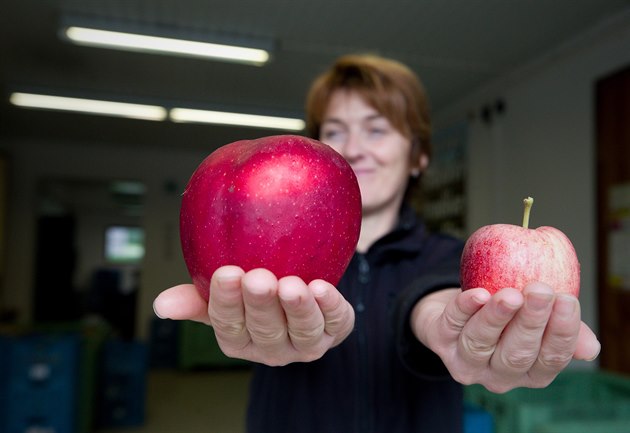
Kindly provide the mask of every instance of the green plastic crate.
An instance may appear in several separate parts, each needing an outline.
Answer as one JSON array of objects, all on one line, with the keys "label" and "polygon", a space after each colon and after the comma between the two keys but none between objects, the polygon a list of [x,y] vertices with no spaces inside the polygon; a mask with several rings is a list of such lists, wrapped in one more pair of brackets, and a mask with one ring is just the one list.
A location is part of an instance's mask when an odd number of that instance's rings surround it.
[{"label": "green plastic crate", "polygon": [[569,371],[562,372],[551,385],[543,389],[519,388],[504,394],[494,394],[479,385],[465,387],[465,397],[467,401],[479,405],[492,414],[495,421],[496,433],[537,433],[538,428],[551,422],[575,421],[576,422],[623,421],[627,420],[630,427],[630,377],[595,371]]},{"label": "green plastic crate", "polygon": [[201,323],[189,321],[181,322],[179,340],[179,367],[183,369],[204,368],[216,368],[246,366],[251,364],[246,361],[227,357],[221,350],[216,340],[214,331],[211,327]]},{"label": "green plastic crate", "polygon": [[630,433],[630,419],[626,420],[613,420],[609,421],[605,420],[589,421],[567,421],[551,422],[542,424],[536,428],[535,433]]}]

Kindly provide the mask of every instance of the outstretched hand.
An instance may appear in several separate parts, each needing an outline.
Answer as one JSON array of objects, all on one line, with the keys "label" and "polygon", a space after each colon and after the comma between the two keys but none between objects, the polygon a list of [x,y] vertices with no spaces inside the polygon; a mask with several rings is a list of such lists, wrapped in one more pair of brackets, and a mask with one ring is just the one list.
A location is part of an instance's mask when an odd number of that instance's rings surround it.
[{"label": "outstretched hand", "polygon": [[442,290],[427,296],[415,306],[412,316],[412,328],[420,341],[439,355],[456,381],[465,384],[480,383],[493,392],[505,392],[517,387],[545,388],[573,359],[590,360],[596,358],[600,349],[600,344],[592,331],[581,321],[579,300],[571,295],[556,295],[550,287],[541,283],[532,283],[521,292],[515,289],[504,289],[491,296],[486,290],[481,288],[464,291],[457,289]]},{"label": "outstretched hand", "polygon": [[246,272],[235,266],[224,266],[215,272],[211,281],[209,302],[205,301],[192,284],[179,285],[162,292],[154,302],[154,310],[159,317],[177,320],[193,320],[211,325],[214,329],[219,346],[227,356],[258,362],[273,366],[284,365],[293,362],[306,362],[320,358],[326,351],[343,341],[352,330],[354,323],[354,313],[352,307],[332,285],[322,280],[316,280],[308,284],[294,276],[277,279],[269,270],[257,269]]}]

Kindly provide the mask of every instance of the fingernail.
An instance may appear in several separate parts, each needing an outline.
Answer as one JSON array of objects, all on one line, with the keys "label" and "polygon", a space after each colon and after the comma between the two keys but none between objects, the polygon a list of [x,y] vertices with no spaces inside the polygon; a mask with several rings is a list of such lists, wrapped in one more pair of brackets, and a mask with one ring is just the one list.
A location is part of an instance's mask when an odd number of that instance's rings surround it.
[{"label": "fingernail", "polygon": [[158,312],[156,308],[156,301],[154,301],[153,304],[153,310],[155,315],[160,319],[165,319],[165,317],[161,316]]},{"label": "fingernail", "polygon": [[312,284],[311,286],[311,290],[313,294],[316,298],[320,298],[324,297],[327,293],[327,287],[323,284]]},{"label": "fingernail", "polygon": [[516,305],[509,303],[505,301],[502,301],[498,303],[499,309],[502,314],[509,315],[513,315],[514,311],[518,309],[518,305]]},{"label": "fingernail", "polygon": [[300,296],[296,296],[298,297],[294,297],[283,299],[282,300],[283,302],[293,307],[295,307],[299,306],[302,300]]},{"label": "fingernail", "polygon": [[600,343],[595,354],[595,355],[590,358],[586,359],[586,361],[590,362],[595,360],[599,355],[601,351],[601,343]]},{"label": "fingernail", "polygon": [[563,318],[570,318],[575,313],[578,304],[576,299],[572,296],[568,295],[560,295],[556,301],[556,308],[557,314]]},{"label": "fingernail", "polygon": [[526,298],[527,306],[531,309],[535,311],[541,311],[547,309],[550,305],[554,295],[545,294],[541,293],[529,293]]},{"label": "fingernail", "polygon": [[486,304],[491,297],[489,293],[488,292],[484,292],[482,293],[476,293],[472,298],[477,304],[482,305]]}]

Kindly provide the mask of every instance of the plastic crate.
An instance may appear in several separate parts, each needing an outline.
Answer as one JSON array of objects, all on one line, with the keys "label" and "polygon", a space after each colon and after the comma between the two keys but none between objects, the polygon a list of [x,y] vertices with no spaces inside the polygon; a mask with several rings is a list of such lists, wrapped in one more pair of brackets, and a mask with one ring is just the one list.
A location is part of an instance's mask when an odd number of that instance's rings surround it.
[{"label": "plastic crate", "polygon": [[9,360],[11,356],[10,351],[11,346],[9,341],[11,341],[8,337],[0,335],[0,433],[7,433],[5,426],[7,399],[8,383],[10,375],[8,368],[9,364]]},{"label": "plastic crate", "polygon": [[103,349],[98,397],[97,422],[98,426],[106,428],[138,426],[144,424],[145,416],[147,376],[147,349],[144,343],[133,341],[110,340],[104,344]]},{"label": "plastic crate", "polygon": [[99,320],[89,321],[42,323],[36,323],[30,328],[32,332],[48,335],[62,335],[72,333],[80,336],[81,346],[78,376],[77,391],[78,395],[76,429],[77,433],[93,433],[95,421],[96,389],[102,349],[104,343],[112,334],[111,326],[104,322]]},{"label": "plastic crate", "polygon": [[623,421],[628,420],[628,432],[630,432],[630,377],[595,371],[569,371],[560,374],[552,384],[543,389],[519,388],[503,394],[494,394],[477,385],[464,388],[466,401],[480,406],[492,414],[497,433],[536,433],[536,428],[550,422],[572,421],[581,422],[596,422],[606,420]]},{"label": "plastic crate", "polygon": [[552,422],[541,424],[535,429],[535,433],[626,433],[630,432],[630,420],[609,420],[583,421],[568,421]]},{"label": "plastic crate", "polygon": [[76,433],[77,373],[79,362],[80,338],[76,335],[61,335],[57,336],[37,335],[30,335],[8,339],[4,344],[10,346],[4,362],[9,376],[5,383],[4,422],[4,431],[8,433],[15,432],[42,431],[53,433]]},{"label": "plastic crate", "polygon": [[187,321],[181,323],[180,329],[179,360],[179,366],[184,369],[201,368],[214,368],[248,366],[251,365],[248,361],[227,357],[221,350],[217,342],[213,329],[209,326],[197,322]]},{"label": "plastic crate", "polygon": [[494,433],[494,424],[492,415],[487,411],[480,407],[469,403],[465,403],[464,408],[463,424],[464,430],[463,428],[464,433]]},{"label": "plastic crate", "polygon": [[45,391],[39,391],[26,394],[14,395],[8,405],[6,423],[6,433],[20,432],[67,433],[73,433],[77,431],[75,422],[76,414],[74,407],[64,400],[60,398],[57,392]]},{"label": "plastic crate", "polygon": [[179,352],[180,321],[155,318],[151,321],[150,326],[149,355],[149,367],[156,369],[164,368],[167,369],[174,369],[178,367],[179,357]]}]

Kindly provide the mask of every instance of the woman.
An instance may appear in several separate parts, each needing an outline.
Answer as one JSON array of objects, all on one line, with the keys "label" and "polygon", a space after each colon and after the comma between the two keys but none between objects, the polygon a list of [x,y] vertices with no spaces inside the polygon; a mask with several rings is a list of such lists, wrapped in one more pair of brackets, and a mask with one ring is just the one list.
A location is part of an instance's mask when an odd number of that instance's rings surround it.
[{"label": "woman", "polygon": [[405,203],[405,197],[429,163],[431,153],[429,107],[420,81],[405,65],[377,56],[344,56],[314,82],[307,99],[307,121],[310,134],[337,150],[351,164],[360,185],[363,210],[361,233],[356,253],[337,288],[321,280],[307,283],[294,276],[278,279],[266,269],[246,271],[231,265],[218,269],[212,280],[209,304],[204,303],[192,285],[175,286],[160,295],[153,306],[160,317],[198,320],[213,326],[220,346],[227,355],[256,362],[248,414],[249,432],[456,432],[462,429],[462,384],[480,383],[492,390],[502,392],[518,386],[546,387],[572,358],[594,359],[600,349],[596,337],[581,321],[577,298],[554,294],[552,288],[536,282],[522,291],[508,288],[492,296],[482,287],[461,293],[459,286],[459,261],[462,243],[452,238],[428,233],[421,221]]}]

